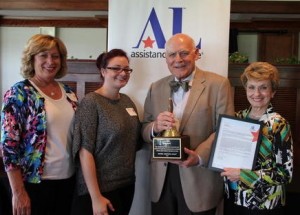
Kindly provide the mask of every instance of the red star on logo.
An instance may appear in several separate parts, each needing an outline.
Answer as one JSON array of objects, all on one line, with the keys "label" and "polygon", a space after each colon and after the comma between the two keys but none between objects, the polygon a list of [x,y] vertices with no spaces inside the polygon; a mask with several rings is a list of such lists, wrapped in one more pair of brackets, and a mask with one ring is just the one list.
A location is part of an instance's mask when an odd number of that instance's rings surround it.
[{"label": "red star on logo", "polygon": [[153,48],[153,44],[155,41],[156,40],[151,40],[150,36],[148,36],[146,40],[141,40],[143,41],[145,45],[144,44],[144,48],[148,48],[147,47]]},{"label": "red star on logo", "polygon": [[257,142],[259,133],[259,129],[258,131],[251,132],[253,136],[252,142]]}]

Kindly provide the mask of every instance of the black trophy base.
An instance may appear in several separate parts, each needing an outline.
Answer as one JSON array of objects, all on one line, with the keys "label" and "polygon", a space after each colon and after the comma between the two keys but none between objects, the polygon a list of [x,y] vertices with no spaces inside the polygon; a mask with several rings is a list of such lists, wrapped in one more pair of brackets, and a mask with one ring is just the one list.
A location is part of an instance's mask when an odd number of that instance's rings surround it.
[{"label": "black trophy base", "polygon": [[187,154],[184,151],[184,147],[189,148],[190,148],[190,140],[189,136],[185,135],[178,137],[157,137],[153,138],[153,140],[152,159],[159,160],[184,160],[187,158]]}]

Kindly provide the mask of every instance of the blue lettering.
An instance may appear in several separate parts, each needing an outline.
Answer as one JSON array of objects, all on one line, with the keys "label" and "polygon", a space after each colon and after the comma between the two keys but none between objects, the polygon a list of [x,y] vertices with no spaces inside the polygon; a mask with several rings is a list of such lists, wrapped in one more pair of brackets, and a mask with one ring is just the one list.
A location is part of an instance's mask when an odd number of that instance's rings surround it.
[{"label": "blue lettering", "polygon": [[[152,28],[153,32],[157,45],[159,49],[164,49],[166,41],[158,18],[154,8],[152,8],[151,12],[142,32],[142,33],[136,46],[132,47],[134,48],[138,48],[139,47],[141,42],[144,37],[144,35],[149,23],[150,23]],[[182,31],[182,14],[183,8],[169,8],[169,9],[173,10],[173,22],[172,35],[183,32]]]},{"label": "blue lettering", "polygon": [[138,48],[144,35],[146,29],[149,23],[151,24],[158,48],[164,48],[165,43],[166,41],[161,28],[158,18],[154,9],[153,7],[150,14],[150,15],[143,30],[142,34],[139,40],[137,45],[134,47],[132,48]]}]

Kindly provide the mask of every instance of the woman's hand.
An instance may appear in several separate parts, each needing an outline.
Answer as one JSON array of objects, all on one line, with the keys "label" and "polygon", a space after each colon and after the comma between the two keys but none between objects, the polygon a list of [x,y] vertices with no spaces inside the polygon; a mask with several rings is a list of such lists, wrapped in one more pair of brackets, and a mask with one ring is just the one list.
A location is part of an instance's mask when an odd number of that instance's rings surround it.
[{"label": "woman's hand", "polygon": [[112,211],[114,211],[115,210],[113,206],[109,200],[103,196],[102,195],[98,197],[100,198],[94,199],[92,200],[93,214],[94,215],[109,215],[108,209]]},{"label": "woman's hand", "polygon": [[223,176],[228,177],[226,178],[232,182],[235,182],[240,180],[240,169],[238,168],[224,168],[224,170],[221,174],[221,176]]},{"label": "woman's hand", "polygon": [[31,202],[29,197],[25,189],[26,188],[22,188],[22,189],[15,191],[13,191],[12,196],[12,201],[13,215],[31,215]]}]

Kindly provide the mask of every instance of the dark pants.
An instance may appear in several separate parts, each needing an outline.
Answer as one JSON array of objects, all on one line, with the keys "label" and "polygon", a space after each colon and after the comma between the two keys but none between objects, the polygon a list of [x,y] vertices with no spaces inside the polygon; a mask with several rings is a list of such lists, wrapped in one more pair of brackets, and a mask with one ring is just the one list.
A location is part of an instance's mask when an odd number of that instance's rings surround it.
[{"label": "dark pants", "polygon": [[31,202],[31,215],[66,215],[70,214],[71,206],[74,192],[75,180],[74,176],[68,179],[58,180],[43,180],[40,184],[25,183],[25,187],[29,195]]},{"label": "dark pants", "polygon": [[284,212],[284,208],[282,207],[277,208],[270,210],[252,210],[248,208],[237,205],[234,202],[234,194],[230,189],[230,196],[229,200],[225,195],[224,200],[224,215],[286,215]]},{"label": "dark pants", "polygon": [[7,176],[3,174],[3,175],[0,176],[0,215],[12,215],[12,198],[11,191],[8,178]]},{"label": "dark pants", "polygon": [[[109,215],[128,215],[130,211],[134,195],[135,184],[109,192],[103,193],[102,194],[105,198],[109,199],[113,206],[115,210],[114,212],[110,211],[108,207],[108,209]],[[82,195],[80,196],[76,195],[73,203],[71,215],[93,215],[93,213],[92,202],[89,194],[85,194],[87,195]]]},{"label": "dark pants", "polygon": [[[208,211],[196,212],[191,212],[188,208],[185,201],[183,194],[180,178],[178,165],[172,164],[169,163],[164,186],[160,199],[157,203],[152,202],[152,214],[155,215],[215,215],[216,208],[214,208]],[[198,194],[201,195],[201,193]]]}]

